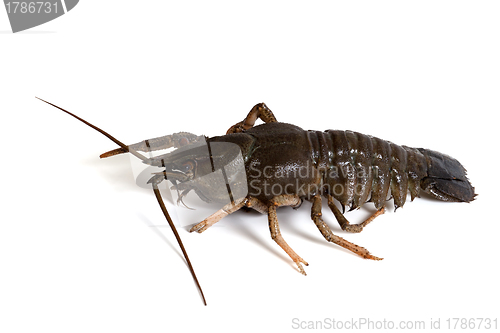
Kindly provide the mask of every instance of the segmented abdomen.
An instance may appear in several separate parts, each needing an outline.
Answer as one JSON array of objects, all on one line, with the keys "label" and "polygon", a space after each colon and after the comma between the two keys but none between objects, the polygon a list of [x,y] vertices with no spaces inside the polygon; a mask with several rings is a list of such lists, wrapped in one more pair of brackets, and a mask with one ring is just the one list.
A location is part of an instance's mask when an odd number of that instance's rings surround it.
[{"label": "segmented abdomen", "polygon": [[343,205],[355,209],[370,199],[378,210],[383,206],[388,197],[389,190],[394,200],[395,208],[404,206],[409,189],[412,199],[418,195],[420,188],[420,180],[427,175],[427,166],[425,157],[419,150],[404,146],[400,146],[378,138],[351,131],[329,130],[324,132],[316,131],[308,131],[308,137],[313,153],[312,160],[318,170],[322,173],[323,181],[323,191],[330,194]]}]

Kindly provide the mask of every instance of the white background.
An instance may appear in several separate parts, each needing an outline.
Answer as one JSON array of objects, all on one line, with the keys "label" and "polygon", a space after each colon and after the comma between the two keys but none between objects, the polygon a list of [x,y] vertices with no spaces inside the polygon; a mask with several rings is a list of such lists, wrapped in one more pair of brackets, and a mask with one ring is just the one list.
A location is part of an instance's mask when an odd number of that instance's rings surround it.
[{"label": "white background", "polygon": [[[11,34],[6,13],[0,9],[0,77],[2,209],[0,228],[0,332],[127,332],[204,331],[216,329],[221,332],[293,331],[293,320],[310,321],[361,319],[403,321],[423,320],[429,331],[431,319],[441,319],[441,328],[446,328],[446,318],[499,317],[499,222],[498,121],[500,77],[500,5],[495,1],[360,1],[342,2],[254,1],[243,4],[233,2],[113,1],[81,1],[72,11],[58,19],[22,33]],[[432,148],[462,161],[479,196],[472,204],[450,204],[427,199],[414,200],[395,213],[391,210],[357,235],[342,232],[330,212],[324,208],[324,219],[336,233],[386,259],[380,262],[364,260],[324,240],[310,219],[310,203],[305,203],[297,212],[287,207],[278,211],[283,237],[309,264],[307,278],[298,273],[286,254],[270,239],[266,216],[241,212],[228,217],[203,234],[189,234],[185,228],[179,229],[209,303],[204,307],[170,229],[164,227],[163,217],[151,191],[136,187],[126,155],[100,161],[99,154],[116,147],[111,141],[65,114],[33,98],[37,95],[77,114],[128,143],[184,130],[211,136],[224,134],[229,126],[243,119],[254,104],[265,101],[279,119],[309,129],[350,129],[410,146]],[[346,215],[354,223],[373,212],[372,205]]]}]

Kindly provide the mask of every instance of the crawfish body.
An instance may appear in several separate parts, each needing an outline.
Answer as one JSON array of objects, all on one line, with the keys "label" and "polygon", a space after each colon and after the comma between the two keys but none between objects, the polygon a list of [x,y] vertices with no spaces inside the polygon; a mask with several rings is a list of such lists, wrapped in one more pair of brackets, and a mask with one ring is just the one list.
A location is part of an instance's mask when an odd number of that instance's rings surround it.
[{"label": "crawfish body", "polygon": [[[281,206],[299,207],[304,200],[311,201],[311,218],[325,239],[349,250],[366,259],[380,260],[365,249],[334,234],[322,218],[322,197],[326,198],[329,207],[343,230],[350,232],[359,232],[377,216],[383,213],[385,204],[390,193],[396,209],[404,205],[409,190],[412,200],[423,191],[440,200],[459,202],[471,202],[475,196],[474,189],[466,177],[466,171],[456,159],[432,150],[402,146],[374,137],[350,131],[328,130],[323,132],[315,131],[306,131],[297,126],[279,122],[269,108],[263,103],[254,106],[244,120],[230,127],[225,135],[206,139],[210,158],[199,159],[197,153],[182,152],[164,155],[148,161],[153,165],[165,167],[164,175],[172,181],[179,181],[177,188],[182,191],[180,198],[192,190],[205,201],[216,201],[221,198],[220,191],[213,189],[212,181],[197,182],[197,186],[192,186],[190,181],[219,169],[225,171],[226,187],[231,198],[231,202],[189,230],[203,232],[224,217],[244,207],[252,208],[268,216],[271,236],[296,264],[300,272],[306,274],[301,264],[308,265],[286,242],[281,235],[277,218],[276,209]],[[370,218],[358,224],[351,224],[334,204],[336,199],[343,207],[348,206],[351,210],[361,206],[368,201],[373,202],[377,210]],[[232,183],[233,178],[226,170],[233,158],[224,148],[216,152],[216,147],[221,143],[235,144],[242,155],[245,172],[243,179]],[[231,193],[230,189],[240,188],[237,184],[246,183],[248,191],[243,194]],[[153,182],[163,181],[162,175],[153,177]],[[259,117],[265,124],[253,127]]]},{"label": "crawfish body", "polygon": [[242,150],[245,161],[249,195],[267,203],[278,195],[296,195],[303,199],[310,199],[317,195],[331,195],[343,205],[355,210],[369,200],[380,210],[390,194],[393,198],[396,209],[404,205],[409,190],[412,199],[419,196],[421,189],[438,199],[446,201],[468,202],[474,199],[474,189],[466,177],[466,171],[456,159],[432,150],[402,146],[374,137],[351,131],[330,130],[324,131],[306,131],[297,126],[284,123],[273,122],[251,128],[241,133],[230,134],[209,139],[212,142],[230,142],[238,144]]}]

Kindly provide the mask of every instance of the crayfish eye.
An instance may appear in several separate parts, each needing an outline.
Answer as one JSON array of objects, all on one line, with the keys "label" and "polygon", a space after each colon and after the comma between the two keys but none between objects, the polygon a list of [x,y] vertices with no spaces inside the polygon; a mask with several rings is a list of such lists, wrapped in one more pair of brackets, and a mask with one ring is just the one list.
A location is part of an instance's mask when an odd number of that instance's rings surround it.
[{"label": "crayfish eye", "polygon": [[194,162],[192,161],[188,161],[184,163],[183,163],[181,167],[181,171],[186,173],[194,169]]}]

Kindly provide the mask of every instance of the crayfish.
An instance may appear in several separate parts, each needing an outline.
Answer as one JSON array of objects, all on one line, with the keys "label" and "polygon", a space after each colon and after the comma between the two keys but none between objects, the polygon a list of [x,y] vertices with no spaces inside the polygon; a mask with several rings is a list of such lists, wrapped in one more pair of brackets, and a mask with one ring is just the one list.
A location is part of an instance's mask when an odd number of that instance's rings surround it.
[{"label": "crayfish", "polygon": [[[400,146],[385,140],[351,131],[334,130],[320,131],[304,130],[297,126],[278,121],[270,109],[263,103],[255,105],[244,120],[230,127],[225,135],[208,138],[185,132],[147,140],[133,145],[125,145],[104,131],[56,105],[44,101],[82,121],[114,141],[120,147],[99,156],[102,158],[128,152],[142,160],[145,164],[160,168],[149,180],[159,204],[177,239],[204,300],[202,292],[179,236],[166,209],[157,186],[165,180],[170,181],[179,194],[179,203],[192,190],[204,201],[222,203],[223,207],[191,228],[190,232],[203,232],[226,216],[243,208],[252,209],[267,215],[272,239],[289,255],[301,273],[305,275],[303,265],[309,265],[287,243],[281,234],[276,212],[277,208],[283,206],[299,207],[304,200],[312,201],[311,218],[325,239],[349,250],[366,259],[381,260],[365,249],[334,234],[322,218],[322,198],[326,199],[329,207],[343,230],[355,233],[361,232],[374,218],[384,213],[385,202],[392,197],[396,209],[404,205],[409,191],[411,200],[419,196],[422,191],[437,199],[452,202],[471,202],[477,194],[466,176],[466,170],[457,160],[447,155],[428,149]],[[345,207],[353,210],[368,202],[372,202],[378,211],[360,224],[352,224],[344,217]],[[172,148],[178,148],[172,152],[154,157],[146,157],[139,153]],[[254,127],[257,119],[261,119],[265,123]],[[335,201],[339,202],[343,211],[336,207]]]}]

